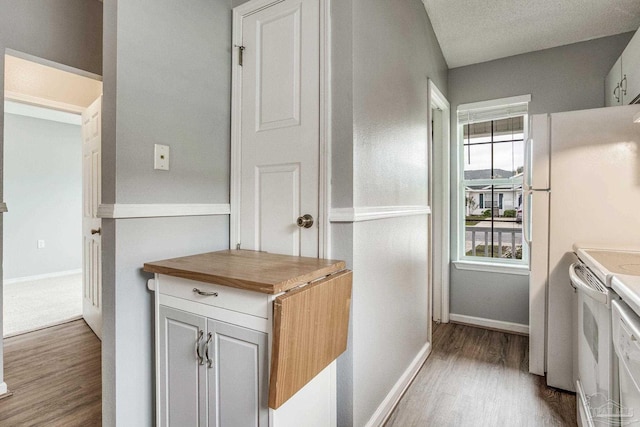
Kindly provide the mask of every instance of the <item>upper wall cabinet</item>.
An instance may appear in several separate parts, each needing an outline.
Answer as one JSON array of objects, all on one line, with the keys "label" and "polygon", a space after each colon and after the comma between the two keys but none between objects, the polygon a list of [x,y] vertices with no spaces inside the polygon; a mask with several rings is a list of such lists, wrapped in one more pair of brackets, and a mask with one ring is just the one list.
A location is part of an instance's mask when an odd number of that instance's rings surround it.
[{"label": "upper wall cabinet", "polygon": [[636,103],[640,97],[640,31],[637,31],[623,52],[621,56],[616,62],[607,76],[605,82],[605,106],[623,105]]},{"label": "upper wall cabinet", "polygon": [[622,73],[622,58],[620,56],[608,74],[605,80],[605,104],[607,107],[621,105],[622,103],[621,87]]},{"label": "upper wall cabinet", "polygon": [[623,104],[637,103],[640,96],[640,31],[637,31],[623,52],[622,57],[622,71],[623,77],[621,81],[623,96]]}]

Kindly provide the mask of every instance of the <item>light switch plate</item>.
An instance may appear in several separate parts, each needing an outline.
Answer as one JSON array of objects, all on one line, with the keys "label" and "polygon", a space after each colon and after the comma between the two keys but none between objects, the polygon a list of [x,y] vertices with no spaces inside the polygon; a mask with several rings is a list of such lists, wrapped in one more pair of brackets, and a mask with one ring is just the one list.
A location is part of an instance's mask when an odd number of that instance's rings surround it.
[{"label": "light switch plate", "polygon": [[169,170],[169,153],[170,151],[169,146],[165,145],[155,144],[154,147],[154,169],[159,170]]}]

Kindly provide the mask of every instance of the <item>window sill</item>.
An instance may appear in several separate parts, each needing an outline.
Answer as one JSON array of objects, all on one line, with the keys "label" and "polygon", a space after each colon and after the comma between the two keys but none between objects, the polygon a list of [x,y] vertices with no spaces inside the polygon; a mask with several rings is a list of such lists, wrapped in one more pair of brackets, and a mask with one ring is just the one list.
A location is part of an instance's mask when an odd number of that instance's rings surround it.
[{"label": "window sill", "polygon": [[470,261],[466,260],[462,260],[458,261],[454,261],[453,263],[457,270],[477,271],[507,274],[529,276],[529,267],[526,265],[511,265],[487,262]]}]

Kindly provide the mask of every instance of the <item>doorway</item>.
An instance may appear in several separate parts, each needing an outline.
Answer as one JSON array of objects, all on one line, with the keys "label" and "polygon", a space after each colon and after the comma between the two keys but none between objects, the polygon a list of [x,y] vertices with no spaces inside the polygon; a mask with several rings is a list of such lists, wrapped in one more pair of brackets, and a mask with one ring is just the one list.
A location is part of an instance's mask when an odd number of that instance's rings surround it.
[{"label": "doorway", "polygon": [[432,208],[432,214],[430,218],[430,275],[432,299],[433,320],[436,322],[449,323],[449,277],[450,253],[450,129],[450,108],[449,103],[442,93],[430,79],[429,81],[428,107],[431,132],[429,134],[429,204]]},{"label": "doorway", "polygon": [[[83,301],[87,293],[87,276],[101,274],[83,267],[83,217],[86,183],[83,158],[83,113],[102,93],[102,83],[97,76],[81,75],[63,67],[13,51],[5,55],[5,68],[4,165],[3,190],[8,212],[4,214],[3,231],[4,311],[3,334],[9,336],[20,334],[81,318],[83,314]],[[96,335],[101,332],[92,327]]]}]

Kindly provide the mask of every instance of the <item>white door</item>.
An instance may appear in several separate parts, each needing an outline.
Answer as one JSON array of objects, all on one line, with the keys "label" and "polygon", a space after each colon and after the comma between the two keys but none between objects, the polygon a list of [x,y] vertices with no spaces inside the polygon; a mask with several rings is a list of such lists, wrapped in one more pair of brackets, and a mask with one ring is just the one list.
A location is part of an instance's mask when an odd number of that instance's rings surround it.
[{"label": "white door", "polygon": [[98,337],[101,338],[102,326],[102,313],[101,254],[101,219],[96,216],[101,197],[101,107],[102,97],[100,97],[82,113],[82,142],[83,164],[83,310],[84,319]]},{"label": "white door", "polygon": [[[235,43],[242,46],[241,86],[240,131],[241,173],[239,242],[242,248],[299,256],[318,257],[319,122],[320,118],[319,53],[319,0],[285,0],[267,7],[243,14],[240,19],[240,41],[237,32]],[[313,217],[313,225],[306,221],[309,228],[297,225],[298,218],[305,215]]]}]

